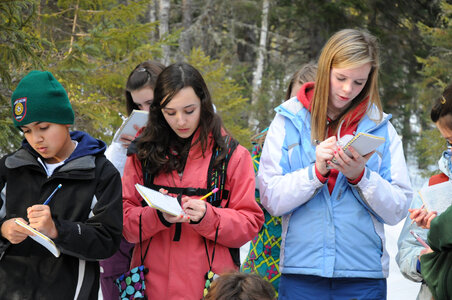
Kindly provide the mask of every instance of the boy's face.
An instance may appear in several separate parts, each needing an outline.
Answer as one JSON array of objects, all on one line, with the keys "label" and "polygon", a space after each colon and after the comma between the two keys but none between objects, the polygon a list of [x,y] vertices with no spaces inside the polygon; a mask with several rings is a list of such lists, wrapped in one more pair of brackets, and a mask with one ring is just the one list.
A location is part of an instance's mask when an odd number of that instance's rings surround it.
[{"label": "boy's face", "polygon": [[20,127],[23,132],[26,139],[33,149],[41,155],[47,163],[57,163],[67,159],[74,149],[74,145],[71,140],[69,130],[70,125],[66,125],[46,122],[34,122]]}]

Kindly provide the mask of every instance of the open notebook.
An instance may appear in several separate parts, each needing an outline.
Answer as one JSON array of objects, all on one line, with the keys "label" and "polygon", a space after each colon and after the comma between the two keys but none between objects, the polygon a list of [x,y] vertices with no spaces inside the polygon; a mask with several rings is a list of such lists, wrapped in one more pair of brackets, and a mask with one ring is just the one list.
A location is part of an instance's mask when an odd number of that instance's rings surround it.
[{"label": "open notebook", "polygon": [[136,125],[140,128],[145,126],[147,122],[148,118],[148,113],[147,111],[137,110],[133,110],[129,117],[125,120],[119,129],[116,133],[113,139],[113,142],[121,142],[120,139],[121,135],[126,134],[126,135],[135,136],[137,132],[137,131],[134,127],[134,125]]},{"label": "open notebook", "polygon": [[182,215],[185,216],[185,213],[179,203],[177,199],[168,195],[165,195],[159,192],[139,184],[134,184],[137,190],[146,202],[148,205],[161,211],[165,212],[174,216],[178,216]]},{"label": "open notebook", "polygon": [[55,244],[50,238],[36,230],[28,225],[17,219],[15,219],[15,223],[25,228],[31,232],[29,233],[35,234],[33,235],[29,235],[30,239],[31,238],[42,245],[50,251],[55,257],[59,257],[60,255],[60,251],[56,246]]},{"label": "open notebook", "polygon": [[425,207],[428,211],[437,211],[439,215],[446,210],[452,203],[452,183],[449,179],[448,181],[430,186],[426,186],[419,190],[419,194],[423,203]]}]

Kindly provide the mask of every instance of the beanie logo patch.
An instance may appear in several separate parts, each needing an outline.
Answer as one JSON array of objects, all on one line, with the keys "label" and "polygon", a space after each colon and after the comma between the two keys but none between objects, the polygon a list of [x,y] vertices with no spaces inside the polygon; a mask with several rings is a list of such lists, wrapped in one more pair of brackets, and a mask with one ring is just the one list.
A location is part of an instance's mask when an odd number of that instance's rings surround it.
[{"label": "beanie logo patch", "polygon": [[13,106],[13,115],[14,119],[18,122],[22,121],[25,117],[27,108],[26,104],[27,102],[27,97],[22,97],[24,98],[20,98],[14,101]]}]

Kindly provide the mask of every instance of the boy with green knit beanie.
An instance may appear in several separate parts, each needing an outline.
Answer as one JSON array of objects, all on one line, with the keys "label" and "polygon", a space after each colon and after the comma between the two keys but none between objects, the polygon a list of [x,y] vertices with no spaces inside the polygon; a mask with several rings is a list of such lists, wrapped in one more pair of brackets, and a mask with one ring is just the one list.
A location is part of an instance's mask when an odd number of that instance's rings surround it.
[{"label": "boy with green knit beanie", "polygon": [[[20,149],[0,159],[0,189],[4,191],[0,200],[0,209],[5,212],[0,215],[0,282],[0,295],[8,299],[97,299],[99,287],[99,266],[97,261],[112,256],[119,246],[122,230],[122,195],[120,175],[116,168],[104,157],[105,143],[90,136],[86,132],[68,130],[74,122],[74,113],[65,90],[50,72],[32,71],[21,80],[11,98],[13,124],[21,130],[25,138]],[[19,225],[20,222],[27,224],[35,230],[51,239],[58,249],[56,253],[51,252],[28,236],[35,235],[31,231]]]}]

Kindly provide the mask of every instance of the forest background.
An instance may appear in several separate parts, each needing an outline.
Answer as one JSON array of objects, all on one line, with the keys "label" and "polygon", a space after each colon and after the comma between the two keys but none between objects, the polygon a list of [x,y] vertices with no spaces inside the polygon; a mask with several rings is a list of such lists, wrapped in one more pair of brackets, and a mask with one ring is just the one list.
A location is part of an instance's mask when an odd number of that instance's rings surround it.
[{"label": "forest background", "polygon": [[118,112],[125,114],[124,87],[128,75],[139,62],[152,59],[168,64],[178,61],[186,61],[198,68],[206,80],[216,106],[227,128],[241,143],[250,148],[250,137],[269,125],[274,115],[273,109],[283,101],[290,77],[302,64],[316,60],[323,44],[336,31],[345,28],[359,28],[367,30],[379,39],[381,47],[381,59],[380,90],[384,111],[393,115],[392,122],[403,139],[406,156],[415,160],[417,167],[427,174],[445,147],[429,118],[429,113],[432,103],[452,79],[452,4],[451,0],[266,0],[139,0],[0,0],[0,154],[5,154],[19,147],[22,137],[11,121],[10,96],[18,83],[31,69],[50,70],[67,90],[76,114],[75,130],[83,130],[109,143],[122,121]]}]

